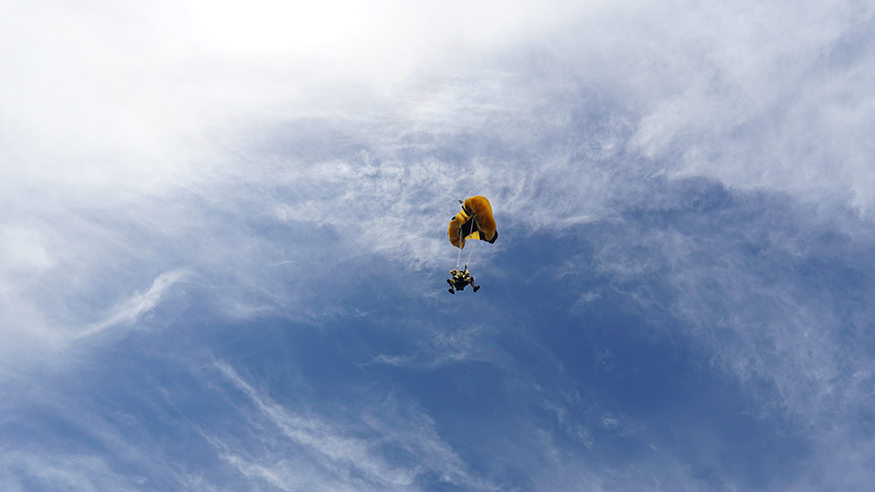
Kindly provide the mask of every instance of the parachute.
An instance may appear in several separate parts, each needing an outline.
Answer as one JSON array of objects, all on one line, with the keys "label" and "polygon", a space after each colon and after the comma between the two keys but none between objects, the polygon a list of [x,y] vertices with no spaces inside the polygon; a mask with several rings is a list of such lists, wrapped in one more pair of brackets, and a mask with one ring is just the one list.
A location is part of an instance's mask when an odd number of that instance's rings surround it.
[{"label": "parachute", "polygon": [[493,244],[498,236],[490,202],[484,196],[473,196],[463,202],[462,210],[449,222],[448,235],[451,243],[456,247],[463,249],[467,239],[483,240]]},{"label": "parachute", "polygon": [[466,285],[471,285],[475,293],[481,287],[475,285],[468,269],[468,265],[471,255],[470,249],[463,269],[458,268],[461,261],[461,252],[468,239],[482,240],[492,244],[496,241],[498,234],[492,212],[492,206],[484,196],[475,196],[463,201],[459,200],[462,205],[462,210],[453,217],[449,223],[448,234],[451,244],[460,249],[456,269],[450,271],[452,278],[447,280],[450,286],[448,290],[452,295],[458,290],[463,290]]}]

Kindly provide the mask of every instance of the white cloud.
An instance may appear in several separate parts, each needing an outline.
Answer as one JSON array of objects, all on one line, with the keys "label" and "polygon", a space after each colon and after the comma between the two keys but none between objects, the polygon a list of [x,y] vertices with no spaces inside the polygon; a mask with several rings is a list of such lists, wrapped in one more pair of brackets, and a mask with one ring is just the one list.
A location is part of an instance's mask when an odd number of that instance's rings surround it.
[{"label": "white cloud", "polygon": [[90,338],[116,326],[126,329],[137,322],[142,316],[148,313],[156,307],[168,289],[181,280],[185,279],[186,273],[181,271],[165,272],[156,277],[148,291],[144,293],[136,293],[128,299],[114,308],[105,318],[91,326],[81,333],[77,334],[76,338]]},{"label": "white cloud", "polygon": [[[4,455],[4,461],[0,468],[0,485],[11,492],[33,490],[33,486],[40,486],[44,490],[67,490],[73,492],[96,492],[110,489],[122,492],[140,490],[143,482],[138,483],[137,477],[125,476],[111,469],[101,457],[93,455],[73,454],[54,454],[50,456],[20,452],[0,450],[0,454]],[[29,477],[26,481],[16,477]]]},{"label": "white cloud", "polygon": [[[844,468],[847,481],[856,484],[872,480],[871,471],[855,460],[861,449],[872,448],[868,426],[872,397],[868,387],[875,376],[871,344],[861,341],[870,338],[872,310],[866,301],[872,284],[871,245],[858,237],[841,234],[841,226],[820,218],[812,209],[782,195],[744,193],[711,189],[712,198],[689,196],[681,189],[668,192],[657,185],[653,194],[675,200],[675,205],[644,199],[641,217],[629,217],[610,234],[595,238],[594,270],[609,279],[615,288],[643,313],[669,313],[687,326],[672,324],[667,336],[686,333],[717,376],[727,375],[738,382],[750,401],[747,410],[755,419],[780,422],[778,433],[786,433],[811,444],[810,474],[799,478],[794,487],[818,489],[819,476],[833,469],[837,462],[855,463]],[[700,189],[704,182],[674,182],[671,186]],[[663,324],[653,320],[652,329],[662,333]],[[700,213],[700,207],[713,208],[713,213]],[[696,200],[704,200],[697,209]]]},{"label": "white cloud", "polygon": [[538,35],[542,31],[568,22],[569,14],[593,9],[591,5],[559,0],[546,2],[522,1],[499,2],[491,1],[475,3],[452,1],[436,5],[389,0],[381,3],[379,8],[361,0],[333,0],[316,4],[288,3],[261,0],[253,2],[226,1],[206,2],[197,0],[188,2],[194,30],[205,49],[229,56],[279,60],[286,64],[307,68],[304,78],[322,82],[344,78],[369,83],[396,83],[416,71],[431,71],[430,63],[437,61],[444,65],[449,57],[466,58],[484,51],[508,47],[521,38]]},{"label": "white cloud", "polygon": [[37,230],[19,227],[8,227],[0,231],[0,254],[4,259],[2,266],[3,270],[22,271],[29,274],[37,274],[51,267],[53,263],[51,258],[46,249],[45,241]]},{"label": "white cloud", "polygon": [[[283,490],[303,490],[313,488],[341,490],[422,490],[421,475],[434,475],[441,481],[472,490],[496,490],[495,486],[469,473],[465,464],[437,434],[433,420],[415,408],[394,402],[390,394],[388,401],[357,409],[357,416],[351,421],[331,419],[309,411],[303,413],[279,404],[247,382],[228,364],[218,361],[215,368],[236,390],[244,393],[254,410],[240,407],[251,427],[257,446],[250,446],[238,437],[221,437],[210,431],[201,431],[222,457],[249,478],[266,481]],[[277,438],[274,428],[281,432]]]},{"label": "white cloud", "polygon": [[[374,357],[374,361],[399,367],[433,370],[444,366],[458,364],[474,362],[489,362],[500,365],[507,364],[505,357],[493,338],[500,331],[483,323],[456,329],[449,329],[444,325],[439,325],[435,327],[419,327],[420,331],[429,333],[430,335],[422,338],[417,349],[409,353],[398,355],[380,354]],[[464,316],[458,319],[463,320]]]}]

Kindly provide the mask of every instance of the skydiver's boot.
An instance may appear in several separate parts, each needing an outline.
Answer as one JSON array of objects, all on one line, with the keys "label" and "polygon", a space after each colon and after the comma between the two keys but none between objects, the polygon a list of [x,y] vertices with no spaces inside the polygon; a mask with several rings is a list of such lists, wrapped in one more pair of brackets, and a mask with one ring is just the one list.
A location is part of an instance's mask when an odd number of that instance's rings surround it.
[{"label": "skydiver's boot", "polygon": [[474,292],[477,292],[480,288],[480,286],[474,286],[473,289]]},{"label": "skydiver's boot", "polygon": [[449,290],[448,288],[448,292],[452,294],[455,294],[454,290],[452,289],[454,288],[450,288]]}]

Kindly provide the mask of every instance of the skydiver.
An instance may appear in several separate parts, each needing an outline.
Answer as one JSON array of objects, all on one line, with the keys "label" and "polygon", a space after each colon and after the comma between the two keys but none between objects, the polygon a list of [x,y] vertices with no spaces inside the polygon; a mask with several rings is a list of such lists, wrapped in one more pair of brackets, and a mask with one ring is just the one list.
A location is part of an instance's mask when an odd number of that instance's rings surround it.
[{"label": "skydiver", "polygon": [[[448,290],[451,294],[455,294],[455,288],[457,288],[456,284],[460,277],[459,272],[454,269],[450,271],[452,279],[447,279],[447,281],[450,286]],[[458,287],[460,291],[464,288],[464,284]]]},{"label": "skydiver", "polygon": [[446,279],[450,287],[447,291],[454,295],[456,290],[463,291],[464,287],[470,284],[472,286],[474,293],[478,291],[480,287],[474,284],[474,278],[469,274],[471,273],[467,270],[451,270],[452,279]]}]

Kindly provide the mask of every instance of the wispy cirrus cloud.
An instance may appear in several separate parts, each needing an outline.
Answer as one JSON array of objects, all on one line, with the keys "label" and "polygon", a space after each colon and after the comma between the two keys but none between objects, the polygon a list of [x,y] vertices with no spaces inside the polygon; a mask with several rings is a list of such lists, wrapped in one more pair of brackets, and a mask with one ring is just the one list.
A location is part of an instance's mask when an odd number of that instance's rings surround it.
[{"label": "wispy cirrus cloud", "polygon": [[143,316],[148,313],[156,307],[169,288],[186,277],[186,273],[182,271],[165,272],[156,277],[148,291],[141,293],[136,293],[111,311],[106,318],[89,327],[84,331],[77,334],[76,338],[88,338],[96,336],[114,327],[129,328],[133,325]]},{"label": "wispy cirrus cloud", "polygon": [[253,480],[268,482],[282,490],[304,490],[315,486],[335,488],[339,490],[426,490],[432,481],[451,484],[473,490],[497,490],[496,486],[470,473],[464,463],[436,433],[433,420],[417,409],[398,404],[391,397],[374,407],[364,408],[350,421],[346,422],[329,419],[309,411],[303,413],[279,404],[249,384],[227,363],[217,360],[215,368],[224,379],[245,395],[248,405],[239,408],[254,433],[251,438],[257,445],[251,446],[247,438],[217,435],[214,431],[201,431],[223,459]]},{"label": "wispy cirrus cloud", "polygon": [[[870,418],[872,370],[869,320],[874,315],[867,301],[873,277],[869,243],[859,236],[844,233],[843,225],[820,219],[813,206],[801,204],[781,194],[740,192],[709,181],[681,180],[654,185],[655,196],[631,207],[595,244],[592,267],[585,270],[611,279],[612,288],[601,292],[618,292],[629,301],[627,308],[653,319],[654,336],[674,337],[680,332],[691,338],[709,370],[736,380],[750,401],[744,411],[761,420],[777,419],[781,423],[775,435],[790,435],[812,444],[812,472],[797,482],[798,487],[817,489],[817,476],[831,470],[835,461],[855,460],[861,449],[869,449],[871,440],[864,431]],[[847,482],[859,486],[871,478],[865,467],[845,468]],[[584,309],[595,309],[602,299],[580,297]],[[846,446],[837,446],[836,435],[845,435]],[[663,185],[680,192],[662,194]],[[680,326],[666,320],[673,318],[681,322]]]}]

